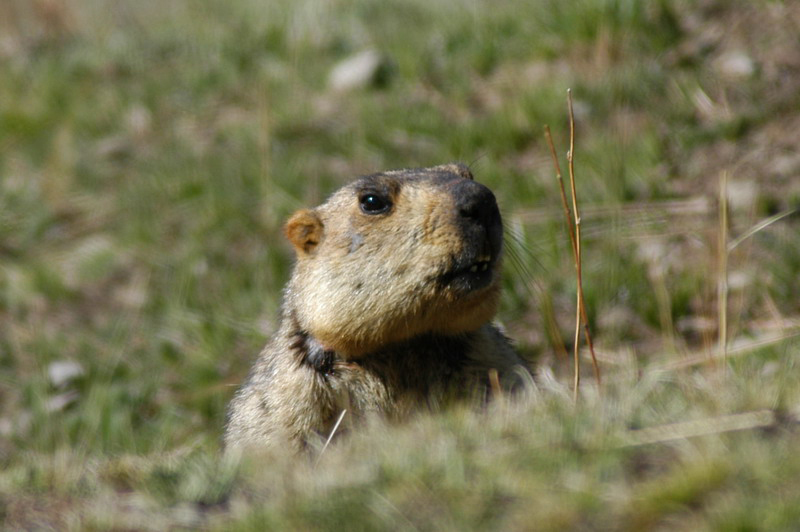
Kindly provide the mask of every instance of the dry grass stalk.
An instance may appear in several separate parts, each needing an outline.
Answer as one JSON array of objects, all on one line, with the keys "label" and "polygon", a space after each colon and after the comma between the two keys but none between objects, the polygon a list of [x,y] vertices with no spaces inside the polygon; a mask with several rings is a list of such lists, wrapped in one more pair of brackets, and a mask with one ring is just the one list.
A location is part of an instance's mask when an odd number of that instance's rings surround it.
[{"label": "dry grass stalk", "polygon": [[578,204],[574,170],[574,147],[575,133],[574,116],[571,90],[568,89],[568,107],[570,134],[570,145],[568,155],[568,167],[572,205],[572,217],[566,194],[561,170],[549,127],[545,125],[545,134],[551,154],[556,172],[564,212],[576,267],[577,289],[576,326],[574,341],[574,393],[576,400],[580,381],[580,370],[579,345],[581,322],[583,326],[585,338],[590,351],[595,377],[599,385],[602,381],[590,331],[585,306],[582,283],[581,258],[581,219]]},{"label": "dry grass stalk", "polygon": [[339,416],[330,433],[319,453],[317,457],[316,464],[318,464],[337,431],[343,420],[348,410],[343,409]]},{"label": "dry grass stalk", "polygon": [[582,262],[581,257],[581,221],[578,207],[574,174],[574,143],[575,133],[573,107],[570,88],[567,92],[569,123],[569,150],[567,156],[571,196],[574,219],[575,240],[573,242],[573,254],[575,263],[577,280],[576,311],[574,342],[574,356],[575,362],[574,387],[576,399],[580,380],[580,371],[579,352],[580,330],[583,306],[582,287],[581,280],[582,276],[581,269]]},{"label": "dry grass stalk", "polygon": [[727,329],[728,268],[728,212],[727,189],[727,172],[722,172],[720,179],[719,206],[720,216],[719,240],[718,245],[719,261],[718,284],[718,332],[719,336],[718,343],[718,353],[721,360],[724,360],[727,356]]},{"label": "dry grass stalk", "polygon": [[496,369],[492,368],[489,372],[488,376],[493,397],[496,401],[502,400],[503,394],[499,379],[499,374]]},{"label": "dry grass stalk", "polygon": [[[556,172],[563,207],[574,258],[577,268],[578,247],[576,243],[576,235],[569,206],[567,199],[561,171],[549,126],[545,126],[545,133],[552,155]],[[579,343],[579,335],[581,315],[580,310],[582,309],[581,300],[581,293],[579,290],[578,295],[578,299],[576,323],[576,334],[574,340],[574,382],[573,393],[576,401],[580,382],[580,360],[578,355]]]},{"label": "dry grass stalk", "polygon": [[[610,219],[614,220],[623,219],[627,221],[634,217],[644,222],[662,222],[666,221],[673,222],[676,217],[705,216],[712,212],[713,208],[709,199],[703,196],[699,196],[682,200],[661,200],[645,201],[616,206],[598,205],[583,206],[581,213],[582,218],[597,220]],[[524,222],[537,223],[550,219],[553,215],[554,208],[550,207],[535,208],[515,210],[514,215]],[[792,209],[778,214],[777,217],[781,218],[792,214],[797,209]],[[771,218],[759,224],[768,222]]]},{"label": "dry grass stalk", "polygon": [[[779,334],[766,336],[745,345],[727,349],[726,356],[727,359],[743,356],[755,352],[759,349],[788,340],[800,337],[800,330],[796,330],[785,334]],[[654,364],[648,368],[648,371],[669,372],[700,365],[719,360],[718,358],[709,358],[708,354],[705,352],[690,356],[681,359],[659,364]]]},{"label": "dry grass stalk", "polygon": [[727,245],[727,251],[730,252],[740,245],[745,240],[784,218],[798,212],[798,208],[792,208],[781,212],[765,219],[756,224],[748,230]]},{"label": "dry grass stalk", "polygon": [[766,409],[762,410],[741,413],[645,428],[631,431],[626,434],[626,442],[621,446],[625,447],[661,443],[701,436],[719,434],[736,431],[773,427],[781,421],[782,417],[773,410]]}]

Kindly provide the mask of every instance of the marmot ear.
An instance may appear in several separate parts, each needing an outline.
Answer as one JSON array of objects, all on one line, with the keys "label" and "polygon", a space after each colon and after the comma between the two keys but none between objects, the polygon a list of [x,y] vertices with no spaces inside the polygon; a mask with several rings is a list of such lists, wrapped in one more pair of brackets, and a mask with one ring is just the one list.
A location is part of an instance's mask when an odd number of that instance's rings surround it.
[{"label": "marmot ear", "polygon": [[312,210],[303,209],[294,213],[287,222],[284,228],[285,235],[295,248],[298,255],[311,253],[321,240],[323,233],[323,223],[316,212]]}]

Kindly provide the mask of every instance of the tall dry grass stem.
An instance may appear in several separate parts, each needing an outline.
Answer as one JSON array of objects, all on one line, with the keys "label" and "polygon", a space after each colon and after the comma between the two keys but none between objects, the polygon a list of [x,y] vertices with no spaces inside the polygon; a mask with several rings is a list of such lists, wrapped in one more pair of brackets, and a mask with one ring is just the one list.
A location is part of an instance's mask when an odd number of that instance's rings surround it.
[{"label": "tall dry grass stem", "polygon": [[581,220],[576,188],[574,167],[575,125],[571,89],[568,89],[567,96],[570,135],[568,156],[568,170],[570,181],[570,190],[572,209],[568,203],[561,170],[549,126],[545,126],[545,134],[551,154],[556,172],[564,212],[576,270],[577,285],[576,308],[576,321],[574,343],[574,398],[577,399],[580,382],[580,369],[579,346],[581,324],[583,324],[584,335],[591,354],[594,373],[599,386],[602,382],[599,368],[588,323],[588,317],[586,313],[582,282],[581,231]]},{"label": "tall dry grass stem", "polygon": [[727,357],[727,342],[728,336],[727,332],[728,318],[727,313],[728,301],[728,214],[727,183],[728,179],[727,172],[723,171],[720,176],[719,199],[719,218],[718,267],[718,289],[717,293],[718,307],[718,355],[722,361]]}]

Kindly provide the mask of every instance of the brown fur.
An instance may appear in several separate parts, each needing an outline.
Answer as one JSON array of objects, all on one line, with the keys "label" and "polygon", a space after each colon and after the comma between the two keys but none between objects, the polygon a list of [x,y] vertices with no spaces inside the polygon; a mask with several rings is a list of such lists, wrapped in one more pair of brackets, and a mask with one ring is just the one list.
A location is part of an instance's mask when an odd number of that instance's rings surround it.
[{"label": "brown fur", "polygon": [[402,419],[419,408],[435,409],[453,397],[486,392],[489,371],[495,368],[508,387],[517,381],[522,363],[500,331],[490,323],[498,305],[502,240],[502,227],[493,194],[475,182],[466,166],[452,164],[423,169],[398,170],[367,176],[337,191],[321,207],[296,212],[285,226],[285,234],[295,248],[298,260],[285,292],[280,329],[261,354],[248,379],[231,403],[225,438],[228,448],[259,447],[287,442],[300,449],[313,435],[326,436],[343,410],[350,419],[361,419],[373,413],[391,419]]}]

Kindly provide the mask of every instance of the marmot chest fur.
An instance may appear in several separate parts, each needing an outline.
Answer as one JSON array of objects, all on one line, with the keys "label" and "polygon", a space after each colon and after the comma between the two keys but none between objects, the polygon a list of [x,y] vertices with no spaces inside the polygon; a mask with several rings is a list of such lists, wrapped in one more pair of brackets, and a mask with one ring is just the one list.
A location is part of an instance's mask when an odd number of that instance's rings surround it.
[{"label": "marmot chest fur", "polygon": [[321,207],[295,212],[284,228],[298,258],[285,292],[280,327],[257,360],[249,376],[230,404],[225,439],[228,448],[258,447],[288,442],[300,449],[310,437],[326,436],[343,412],[353,420],[374,414],[397,420],[420,408],[434,409],[454,398],[485,393],[493,369],[507,388],[515,384],[524,365],[501,332],[491,322],[499,300],[503,224],[493,193],[475,180],[467,167],[455,163],[428,168],[391,171],[365,176],[335,192]]}]

